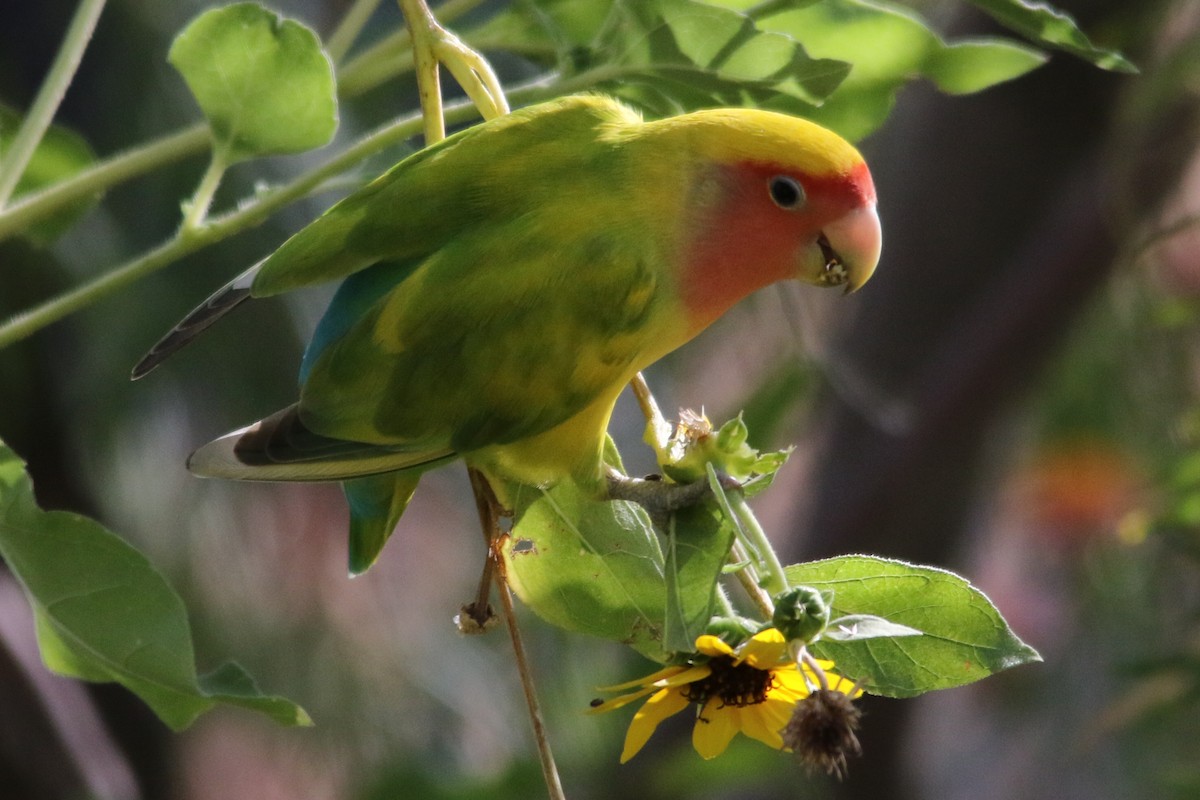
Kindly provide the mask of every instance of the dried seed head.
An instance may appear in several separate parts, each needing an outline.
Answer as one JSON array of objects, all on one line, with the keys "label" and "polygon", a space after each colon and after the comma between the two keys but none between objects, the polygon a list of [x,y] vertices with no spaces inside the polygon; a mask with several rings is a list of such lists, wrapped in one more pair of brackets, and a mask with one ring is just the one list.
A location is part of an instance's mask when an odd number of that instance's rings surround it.
[{"label": "dried seed head", "polygon": [[861,713],[848,695],[838,691],[820,688],[798,702],[788,723],[781,732],[785,746],[792,750],[810,770],[820,769],[841,779],[846,770],[848,757],[861,755],[861,746],[856,735]]}]

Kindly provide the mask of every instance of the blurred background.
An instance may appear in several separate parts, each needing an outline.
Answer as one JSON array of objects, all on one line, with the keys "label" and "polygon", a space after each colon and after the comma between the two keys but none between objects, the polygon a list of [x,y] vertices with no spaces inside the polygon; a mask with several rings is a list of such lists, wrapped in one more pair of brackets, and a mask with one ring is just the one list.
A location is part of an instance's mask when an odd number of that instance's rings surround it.
[{"label": "blurred background", "polygon": [[[1061,53],[1024,78],[968,97],[946,97],[921,80],[904,87],[887,122],[861,143],[875,176],[885,234],[884,260],[868,288],[850,299],[789,287],[758,294],[647,376],[664,410],[703,406],[716,422],[745,409],[755,446],[798,448],[773,489],[754,502],[766,529],[791,561],[859,551],[953,568],[979,586],[1046,662],[912,701],[865,699],[861,757],[841,782],[807,774],[791,759],[740,738],[724,757],[705,763],[691,750],[688,719],[672,719],[630,765],[616,765],[629,713],[585,716],[594,688],[646,673],[652,666],[617,644],[558,632],[527,614],[525,629],[567,795],[573,798],[1192,798],[1200,796],[1200,418],[1196,400],[1200,370],[1200,5],[1188,0],[1062,0],[1086,31],[1135,60],[1141,75],[1107,73]],[[518,798],[545,796],[506,636],[460,637],[450,619],[471,598],[484,555],[464,472],[457,466],[430,473],[377,567],[353,582],[345,577],[344,504],[337,487],[226,484],[190,478],[183,462],[193,447],[290,402],[302,348],[327,296],[315,291],[235,315],[144,381],[129,383],[130,366],[191,307],[322,211],[355,181],[376,174],[404,153],[397,149],[373,159],[345,181],[0,353],[0,436],[27,461],[41,505],[93,515],[147,554],[187,601],[202,670],[234,658],[268,690],[297,700],[318,725],[286,730],[245,711],[218,709],[174,735],[124,689],[59,680],[40,666],[26,600],[8,573],[0,573],[0,796],[8,800]],[[172,38],[206,3],[111,0],[58,118],[103,157],[197,120],[195,104],[165,58]],[[206,163],[200,155],[118,187],[54,243],[0,242],[0,316],[17,312],[127,260],[171,236]],[[75,8],[71,2],[16,2],[0,7],[0,101],[17,110],[29,106]],[[407,77],[342,103],[340,143],[416,105]],[[218,210],[321,159],[321,152],[235,167],[217,197]],[[959,2],[928,2],[921,9],[948,35],[997,32],[984,16]],[[344,1],[280,0],[272,6],[327,35],[346,8]],[[645,464],[636,404],[624,397],[612,430],[629,461]],[[510,81],[533,74],[516,58],[496,59]],[[375,22],[391,31],[400,15],[385,3]]]}]

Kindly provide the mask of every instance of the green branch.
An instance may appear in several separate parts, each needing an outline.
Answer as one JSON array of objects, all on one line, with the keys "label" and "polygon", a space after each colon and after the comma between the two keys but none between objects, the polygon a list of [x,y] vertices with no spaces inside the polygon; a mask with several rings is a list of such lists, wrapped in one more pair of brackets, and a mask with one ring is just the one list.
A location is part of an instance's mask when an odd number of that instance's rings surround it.
[{"label": "green branch", "polygon": [[[19,314],[0,327],[0,349],[24,338],[41,328],[83,308],[121,288],[205,247],[262,223],[275,211],[305,196],[329,178],[342,172],[381,149],[404,140],[421,130],[420,115],[410,115],[369,135],[318,167],[274,190],[265,193],[234,211],[210,220],[202,227],[181,231],[165,243],[93,280],[26,312]],[[446,109],[456,122],[468,120],[475,109],[468,103],[461,103]]]},{"label": "green branch", "polygon": [[61,182],[52,185],[36,193],[22,196],[20,200],[0,213],[0,242],[18,234],[36,222],[71,204],[100,193],[129,179],[190,156],[202,153],[209,147],[211,140],[207,124],[201,123],[188,127],[102,161]]},{"label": "green branch", "polygon": [[78,67],[105,4],[105,0],[81,0],[64,40],[29,112],[19,129],[0,168],[0,210],[7,204],[43,136],[50,125]]}]

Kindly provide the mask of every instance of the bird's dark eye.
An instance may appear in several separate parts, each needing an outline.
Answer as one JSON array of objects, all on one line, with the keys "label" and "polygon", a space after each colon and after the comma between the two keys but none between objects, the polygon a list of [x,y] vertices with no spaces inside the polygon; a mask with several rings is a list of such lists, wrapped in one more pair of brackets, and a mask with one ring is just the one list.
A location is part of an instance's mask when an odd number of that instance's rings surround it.
[{"label": "bird's dark eye", "polygon": [[769,189],[772,201],[782,209],[794,209],[803,204],[805,197],[803,188],[797,180],[787,175],[778,175],[771,178],[769,182]]}]

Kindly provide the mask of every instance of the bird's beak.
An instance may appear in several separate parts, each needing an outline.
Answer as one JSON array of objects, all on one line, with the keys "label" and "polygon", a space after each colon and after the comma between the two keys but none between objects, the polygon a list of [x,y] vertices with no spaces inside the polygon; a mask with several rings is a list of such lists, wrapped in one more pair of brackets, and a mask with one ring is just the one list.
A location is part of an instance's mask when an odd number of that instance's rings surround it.
[{"label": "bird's beak", "polygon": [[872,276],[880,257],[882,242],[881,227],[874,202],[850,212],[824,228],[817,242],[825,262],[821,283],[830,286],[843,285],[847,294],[856,291]]}]

